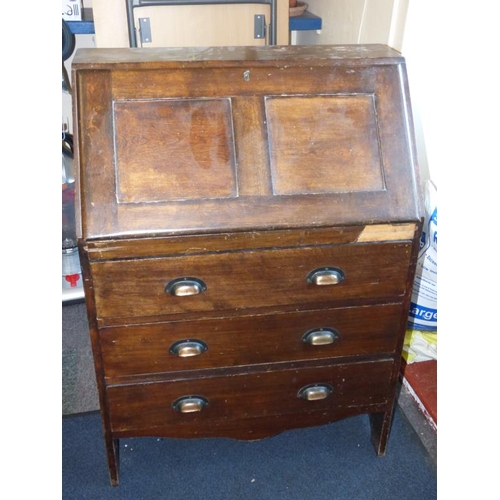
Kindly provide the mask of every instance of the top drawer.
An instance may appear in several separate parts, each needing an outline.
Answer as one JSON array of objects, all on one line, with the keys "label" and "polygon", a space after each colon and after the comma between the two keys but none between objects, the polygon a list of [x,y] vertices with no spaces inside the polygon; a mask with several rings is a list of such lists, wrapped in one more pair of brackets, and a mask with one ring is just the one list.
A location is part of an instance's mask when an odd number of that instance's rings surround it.
[{"label": "top drawer", "polygon": [[[90,266],[95,293],[97,318],[124,318],[166,316],[210,312],[276,307],[299,305],[305,306],[382,298],[387,299],[397,299],[405,294],[412,242],[355,244],[272,250],[225,252],[151,259],[92,262]],[[169,294],[168,285],[176,280],[194,279],[201,281],[200,293],[189,295],[175,295],[175,287]],[[193,287],[181,285],[176,289],[179,294],[196,292]],[[338,283],[328,277],[328,272],[337,269],[340,276]],[[319,278],[311,278],[311,272],[320,270]],[[321,274],[321,270],[326,270],[326,278]]]}]

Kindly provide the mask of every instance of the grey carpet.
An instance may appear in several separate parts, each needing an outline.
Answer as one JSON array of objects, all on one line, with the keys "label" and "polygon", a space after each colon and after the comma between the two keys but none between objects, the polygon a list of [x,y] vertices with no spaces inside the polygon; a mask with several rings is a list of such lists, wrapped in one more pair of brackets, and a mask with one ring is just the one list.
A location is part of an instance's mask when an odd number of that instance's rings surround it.
[{"label": "grey carpet", "polygon": [[65,417],[63,421],[63,459],[62,482],[64,500],[104,500],[108,499],[133,500],[174,499],[221,500],[434,500],[437,496],[437,481],[435,468],[417,434],[398,407],[396,412],[387,454],[383,457],[376,456],[370,440],[370,429],[368,416],[353,417],[333,424],[285,432],[275,437],[249,442],[226,439],[169,439],[147,438],[122,439],[120,449],[120,486],[113,488],[109,482],[99,413]]},{"label": "grey carpet", "polygon": [[82,302],[77,304],[63,305],[62,316],[62,403],[63,415],[67,415],[98,410],[99,406],[97,388],[95,376],[85,304]]}]

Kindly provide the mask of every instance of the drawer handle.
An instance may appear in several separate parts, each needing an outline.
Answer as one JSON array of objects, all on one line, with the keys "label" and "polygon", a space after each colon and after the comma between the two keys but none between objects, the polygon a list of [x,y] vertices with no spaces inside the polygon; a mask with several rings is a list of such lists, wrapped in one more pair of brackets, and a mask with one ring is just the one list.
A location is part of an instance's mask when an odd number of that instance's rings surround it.
[{"label": "drawer handle", "polygon": [[172,407],[177,411],[181,413],[192,413],[201,411],[208,406],[208,400],[201,396],[183,396],[172,403]]},{"label": "drawer handle", "polygon": [[169,351],[170,353],[179,357],[188,357],[197,356],[202,354],[209,348],[205,342],[198,340],[181,340],[171,345]]},{"label": "drawer handle", "polygon": [[306,279],[307,282],[317,286],[334,285],[338,284],[344,280],[345,276],[342,270],[337,268],[329,267],[325,267],[323,268],[315,269],[309,273]]},{"label": "drawer handle", "polygon": [[318,329],[311,330],[305,333],[302,338],[303,342],[312,345],[316,346],[321,345],[328,345],[333,343],[339,338],[339,334],[336,330],[329,328],[322,328]]},{"label": "drawer handle", "polygon": [[199,294],[206,290],[207,288],[205,284],[201,279],[189,277],[175,279],[169,282],[165,288],[166,293],[176,296],[190,296]]},{"label": "drawer handle", "polygon": [[318,385],[314,384],[315,385],[304,386],[298,393],[298,397],[306,400],[311,401],[322,400],[328,397],[333,391],[333,387],[328,384],[322,384]]}]

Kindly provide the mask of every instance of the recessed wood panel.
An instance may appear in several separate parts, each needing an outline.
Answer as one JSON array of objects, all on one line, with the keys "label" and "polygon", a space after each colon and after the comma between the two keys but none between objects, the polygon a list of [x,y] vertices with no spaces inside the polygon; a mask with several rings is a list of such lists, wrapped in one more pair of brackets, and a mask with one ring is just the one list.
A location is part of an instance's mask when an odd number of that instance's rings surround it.
[{"label": "recessed wood panel", "polygon": [[[119,238],[140,234],[154,235],[191,234],[196,231],[217,232],[296,228],[365,225],[367,210],[372,224],[401,223],[419,220],[421,208],[418,196],[419,181],[416,169],[404,61],[400,55],[384,46],[364,46],[216,47],[172,49],[81,49],[73,62],[75,93],[79,95],[75,121],[76,164],[79,169],[82,225],[80,234],[87,239]],[[179,143],[173,141],[170,129],[180,130],[179,125],[166,126],[158,116],[167,111],[183,126],[181,107],[201,115],[200,108],[221,115],[198,128],[193,135],[215,141],[209,147],[221,152],[218,163],[203,170],[186,156],[191,153],[190,129],[187,123]],[[293,144],[298,136],[304,143]]]},{"label": "recessed wood panel", "polygon": [[379,148],[378,127],[373,97],[371,94],[357,95],[305,96],[271,97],[266,98],[266,108],[273,187],[274,193],[280,195],[370,191],[379,191],[384,189],[383,167]]},{"label": "recessed wood panel", "polygon": [[140,203],[237,197],[234,145],[230,99],[167,99],[165,100],[120,101],[114,102],[115,140],[115,150],[117,197],[119,203]]}]

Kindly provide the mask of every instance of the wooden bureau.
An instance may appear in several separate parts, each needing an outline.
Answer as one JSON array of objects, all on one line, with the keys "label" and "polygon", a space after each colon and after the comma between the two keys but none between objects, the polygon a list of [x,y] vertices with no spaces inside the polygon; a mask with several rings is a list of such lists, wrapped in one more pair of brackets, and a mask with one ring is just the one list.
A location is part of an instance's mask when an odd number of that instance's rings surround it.
[{"label": "wooden bureau", "polygon": [[289,429],[323,424],[360,414],[370,414],[375,451],[381,456],[386,450],[421,229],[422,212],[405,63],[400,54],[383,45],[344,46],[232,47],[167,49],[80,49],[72,62],[77,176],[77,224],[87,307],[111,483],[117,486],[119,438],[142,436],[262,438]]}]

